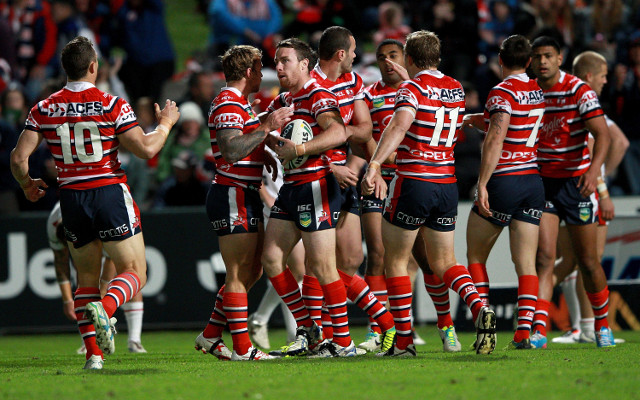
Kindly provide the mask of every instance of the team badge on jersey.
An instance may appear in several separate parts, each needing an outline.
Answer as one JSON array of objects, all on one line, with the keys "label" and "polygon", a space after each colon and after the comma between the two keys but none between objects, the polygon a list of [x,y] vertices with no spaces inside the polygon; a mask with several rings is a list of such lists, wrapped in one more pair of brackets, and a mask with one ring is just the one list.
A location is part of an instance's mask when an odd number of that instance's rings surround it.
[{"label": "team badge on jersey", "polygon": [[305,227],[305,228],[310,226],[311,222],[311,214],[308,212],[304,212],[299,215],[299,221],[302,226]]},{"label": "team badge on jersey", "polygon": [[373,107],[375,108],[379,108],[385,105],[385,101],[383,97],[377,97],[373,99]]},{"label": "team badge on jersey", "polygon": [[591,218],[591,209],[586,207],[581,207],[579,210],[579,216],[582,221],[585,222],[589,221]]}]

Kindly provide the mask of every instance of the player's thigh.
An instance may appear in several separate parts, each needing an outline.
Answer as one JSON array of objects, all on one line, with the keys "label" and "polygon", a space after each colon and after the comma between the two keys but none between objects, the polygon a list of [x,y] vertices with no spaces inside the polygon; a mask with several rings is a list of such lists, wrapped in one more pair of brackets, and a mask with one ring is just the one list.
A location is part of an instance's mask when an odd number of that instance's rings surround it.
[{"label": "player's thigh", "polygon": [[287,263],[287,259],[293,248],[300,239],[300,232],[293,221],[283,219],[271,218],[265,232],[261,261],[266,273],[271,277],[275,276],[282,272],[284,267]]},{"label": "player's thigh", "polygon": [[355,273],[362,262],[364,257],[362,247],[362,241],[360,217],[350,212],[342,211],[340,215],[336,229],[336,261],[339,268],[345,272],[351,275]]},{"label": "player's thigh", "polygon": [[467,248],[467,258],[469,264],[476,263],[486,264],[489,254],[500,234],[503,228],[478,215],[475,211],[471,210],[469,215],[466,234]]},{"label": "player's thigh", "polygon": [[100,278],[102,255],[102,243],[98,240],[94,240],[76,249],[71,243],[68,243],[70,254],[77,272],[78,284],[79,287],[98,287]]},{"label": "player's thigh", "polygon": [[600,265],[597,255],[597,223],[593,223],[588,225],[572,225],[568,224],[567,227],[578,265],[582,268],[595,269]]},{"label": "player's thigh", "polygon": [[387,277],[405,276],[408,275],[407,266],[413,244],[418,233],[417,229],[411,230],[402,228],[392,224],[385,219],[382,223],[382,231],[383,243],[385,250],[384,259],[385,273]]},{"label": "player's thigh", "polygon": [[525,275],[536,275],[535,263],[538,241],[539,226],[531,223],[514,219],[511,222],[509,229],[511,257],[515,265],[518,276]]},{"label": "player's thigh", "polygon": [[421,228],[421,230],[426,244],[427,256],[431,270],[440,277],[442,277],[447,269],[456,264],[454,249],[454,235],[455,231],[440,231],[425,227]]},{"label": "player's thigh", "polygon": [[320,283],[324,285],[335,281],[339,279],[336,267],[336,260],[335,256],[336,248],[336,237],[334,228],[308,232],[301,232],[303,242],[305,250],[307,268],[319,279]]},{"label": "player's thigh", "polygon": [[134,271],[138,276],[142,287],[146,282],[146,269],[145,246],[142,232],[120,241],[111,241],[103,242],[104,249],[112,260],[115,266],[117,275],[127,271]]}]

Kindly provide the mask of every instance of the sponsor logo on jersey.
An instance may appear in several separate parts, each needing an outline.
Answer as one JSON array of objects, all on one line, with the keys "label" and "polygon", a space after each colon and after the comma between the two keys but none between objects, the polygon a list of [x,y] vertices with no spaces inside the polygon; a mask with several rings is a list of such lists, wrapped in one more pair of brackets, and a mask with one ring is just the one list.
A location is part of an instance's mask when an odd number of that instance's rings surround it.
[{"label": "sponsor logo on jersey", "polygon": [[491,217],[494,219],[504,223],[508,223],[512,220],[512,215],[510,214],[494,211],[496,210],[490,210],[492,214]]},{"label": "sponsor logo on jersey", "polygon": [[379,108],[385,105],[385,101],[383,97],[375,97],[373,100],[373,107],[375,108]]},{"label": "sponsor logo on jersey", "polygon": [[527,215],[533,218],[534,219],[538,220],[540,219],[542,215],[542,211],[537,209],[531,208],[529,209],[523,210],[523,214]]},{"label": "sponsor logo on jersey", "polygon": [[543,92],[540,90],[538,91],[516,91],[516,97],[520,104],[541,104],[544,100]]},{"label": "sponsor logo on jersey", "polygon": [[320,112],[332,109],[339,109],[339,105],[336,99],[326,98],[322,99],[320,99],[314,103],[311,110],[313,115],[318,115]]},{"label": "sponsor logo on jersey", "polygon": [[215,129],[222,129],[234,127],[243,126],[244,125],[244,121],[241,115],[234,113],[222,113],[215,116],[213,122]]},{"label": "sponsor logo on jersey", "polygon": [[565,118],[567,118],[563,116],[558,118],[554,117],[553,119],[547,119],[545,118],[544,122],[540,128],[539,128],[541,132],[541,136],[547,137],[551,135],[556,131],[562,129],[565,125]]},{"label": "sponsor logo on jersey", "polygon": [[446,226],[448,226],[455,225],[455,224],[457,220],[457,216],[453,217],[442,217],[437,219],[436,222],[441,225]]},{"label": "sponsor logo on jersey", "polygon": [[426,220],[425,218],[421,218],[412,216],[404,213],[400,211],[397,215],[397,219],[400,221],[404,222],[405,224],[419,226],[424,224]]},{"label": "sponsor logo on jersey", "polygon": [[398,104],[403,102],[407,102],[413,106],[413,107],[417,108],[418,104],[416,99],[412,92],[409,89],[405,88],[400,88],[396,93],[395,99],[395,103]]},{"label": "sponsor logo on jersey", "polygon": [[88,102],[86,103],[56,103],[49,105],[48,113],[48,117],[77,116],[91,116],[102,115],[103,111],[103,106],[101,102]]},{"label": "sponsor logo on jersey", "polygon": [[311,223],[311,213],[307,212],[302,212],[304,213],[300,213],[299,218],[300,225],[306,228],[307,227],[309,227]]}]

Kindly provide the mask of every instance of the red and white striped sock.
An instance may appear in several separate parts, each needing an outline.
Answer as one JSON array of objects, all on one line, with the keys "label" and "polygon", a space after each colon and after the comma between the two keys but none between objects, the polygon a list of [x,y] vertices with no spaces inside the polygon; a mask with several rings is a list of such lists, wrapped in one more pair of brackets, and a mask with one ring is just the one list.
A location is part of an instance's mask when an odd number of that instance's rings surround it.
[{"label": "red and white striped sock", "polygon": [[[384,275],[377,276],[365,275],[364,279],[367,283],[371,290],[383,307],[387,308],[386,307],[388,295],[387,296],[386,280]],[[383,333],[374,318],[369,317],[369,323],[372,330],[378,334]]]},{"label": "red and white striped sock", "polygon": [[431,298],[437,312],[437,327],[440,329],[447,327],[453,326],[453,322],[450,313],[449,289],[444,282],[435,274],[431,274],[423,273],[425,288]]},{"label": "red and white striped sock", "polygon": [[399,276],[397,277],[387,277],[386,282],[391,313],[393,317],[396,329],[397,337],[397,341],[396,346],[401,350],[406,349],[408,345],[413,343],[411,316],[412,294],[412,286],[409,276]]},{"label": "red and white striped sock", "polygon": [[517,329],[514,336],[514,341],[521,342],[522,340],[530,337],[531,328],[533,321],[537,301],[538,285],[538,277],[535,275],[523,275],[518,278],[518,320]]},{"label": "red and white striped sock", "polygon": [[447,270],[444,274],[443,279],[447,286],[456,291],[467,304],[472,313],[474,323],[483,305],[483,303],[467,270],[463,265],[454,265]]},{"label": "red and white striped sock", "polygon": [[252,345],[249,337],[247,325],[248,308],[247,293],[234,293],[226,292],[223,299],[223,307],[228,323],[233,342],[233,348],[237,354],[243,355],[247,353],[249,349]]},{"label": "red and white striped sock", "polygon": [[331,317],[333,330],[333,342],[343,347],[349,346],[352,340],[350,335],[348,321],[346,301],[347,301],[346,292],[343,281],[341,279],[326,285],[322,285],[323,292],[327,308]]},{"label": "red and white striped sock", "polygon": [[380,303],[367,284],[360,276],[354,275],[351,279],[351,283],[347,290],[347,297],[361,309],[367,313],[369,317],[374,319],[383,333],[394,327],[394,323],[392,314],[388,312],[384,306]]},{"label": "red and white striped sock", "polygon": [[484,306],[489,306],[489,279],[486,267],[486,265],[482,263],[473,263],[468,266],[468,271],[475,285],[476,289],[479,294]]},{"label": "red and white striped sock", "polygon": [[326,306],[326,303],[323,303],[322,310],[322,314],[321,319],[323,335],[323,339],[329,339],[329,340],[333,339],[333,329],[331,317],[329,312]]},{"label": "red and white striped sock", "polygon": [[116,276],[109,284],[107,291],[102,301],[103,306],[109,317],[113,316],[117,308],[126,303],[140,291],[140,281],[137,275],[133,272],[126,272]]},{"label": "red and white striped sock", "polygon": [[289,269],[285,269],[282,273],[273,277],[269,278],[274,288],[283,300],[296,320],[297,326],[302,326],[311,327],[313,323],[303,301],[300,289],[295,278]]},{"label": "red and white striped sock", "polygon": [[227,319],[225,313],[223,309],[223,301],[225,290],[225,285],[223,285],[217,294],[213,312],[212,313],[208,322],[208,323],[203,332],[203,336],[206,338],[217,338],[222,337],[222,334],[227,323]]},{"label": "red and white striped sock", "polygon": [[547,330],[548,314],[550,307],[550,302],[544,299],[537,298],[537,300],[535,312],[531,330],[534,332],[538,331],[541,334],[546,337],[547,335]]},{"label": "red and white striped sock", "polygon": [[605,288],[599,292],[593,293],[586,292],[592,307],[594,313],[595,321],[595,330],[598,331],[603,327],[609,328],[609,325],[607,319],[608,314],[609,302],[609,293],[608,286],[605,286]]},{"label": "red and white striped sock", "polygon": [[311,319],[320,327],[322,326],[322,316],[323,294],[321,285],[317,278],[308,275],[304,275],[302,286],[302,298],[307,309]]},{"label": "red and white striped sock", "polygon": [[100,301],[101,297],[99,288],[95,287],[81,287],[76,290],[74,297],[74,309],[77,320],[77,326],[87,351],[86,354],[86,359],[89,359],[93,355],[98,355],[103,356],[102,352],[96,343],[95,337],[96,335],[94,326],[90,321],[86,319],[84,314],[86,305],[91,302]]}]

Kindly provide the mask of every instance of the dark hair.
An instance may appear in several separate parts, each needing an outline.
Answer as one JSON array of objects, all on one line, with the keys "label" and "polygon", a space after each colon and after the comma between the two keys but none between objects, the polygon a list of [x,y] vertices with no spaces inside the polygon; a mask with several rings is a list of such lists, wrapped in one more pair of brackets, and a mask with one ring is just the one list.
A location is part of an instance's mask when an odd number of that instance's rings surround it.
[{"label": "dark hair", "polygon": [[317,56],[316,54],[309,44],[297,38],[290,38],[280,41],[277,46],[276,50],[280,48],[291,48],[295,50],[298,61],[301,61],[305,59],[309,60],[308,69],[310,72],[314,67],[317,61]]},{"label": "dark hair", "polygon": [[82,36],[78,36],[65,45],[61,53],[61,64],[69,80],[74,81],[79,80],[85,76],[91,63],[97,60],[97,55],[90,40]]},{"label": "dark hair", "polygon": [[545,47],[549,46],[553,47],[558,53],[562,52],[559,44],[558,41],[553,38],[549,36],[541,36],[537,38],[531,43],[532,50],[534,50],[540,47]]},{"label": "dark hair", "polygon": [[404,47],[405,54],[411,57],[414,63],[417,67],[422,69],[431,68],[437,68],[440,63],[440,41],[438,37],[435,33],[424,30],[411,33],[407,37],[407,41]]},{"label": "dark hair", "polygon": [[526,68],[531,57],[532,49],[531,45],[528,39],[521,35],[512,35],[503,41],[500,47],[499,55],[505,67],[510,68]]},{"label": "dark hair", "polygon": [[349,29],[338,26],[333,26],[324,30],[319,41],[318,48],[318,55],[321,60],[330,60],[336,52],[340,50],[348,51],[351,44],[350,39],[353,35]]},{"label": "dark hair", "polygon": [[394,39],[392,39],[386,38],[388,39],[384,39],[377,47],[376,50],[376,54],[378,54],[378,53],[383,46],[390,45],[395,45],[401,49],[404,54],[404,44],[398,40]]},{"label": "dark hair", "polygon": [[260,60],[262,56],[262,52],[258,49],[252,46],[246,45],[236,45],[229,48],[221,58],[223,72],[227,82],[232,82],[241,80],[244,76],[246,70],[253,67],[256,60]]}]

